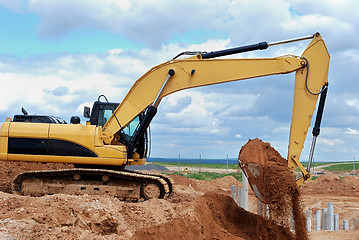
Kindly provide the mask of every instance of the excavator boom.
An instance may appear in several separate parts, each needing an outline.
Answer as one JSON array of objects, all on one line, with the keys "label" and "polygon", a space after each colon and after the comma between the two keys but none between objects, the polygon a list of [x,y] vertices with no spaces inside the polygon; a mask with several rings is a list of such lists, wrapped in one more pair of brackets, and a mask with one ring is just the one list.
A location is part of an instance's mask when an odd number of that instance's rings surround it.
[{"label": "excavator boom", "polygon": [[[140,78],[133,86],[127,95],[104,126],[103,131],[103,139],[106,143],[110,143],[115,133],[132,121],[133,118],[143,111],[157,99],[161,99],[170,94],[181,90],[198,87],[246,79],[250,79],[264,76],[289,73],[305,67],[305,61],[299,57],[293,56],[287,56],[275,58],[247,59],[203,59],[200,55],[182,60],[175,60],[164,63],[153,68]],[[164,86],[164,83],[169,74],[170,70],[175,72]]]},{"label": "excavator boom", "polygon": [[[122,127],[127,125],[136,116],[143,111],[154,102],[158,106],[158,101],[169,94],[186,89],[221,83],[255,78],[263,76],[296,72],[292,117],[288,151],[288,165],[294,169],[298,167],[307,180],[310,176],[309,174],[299,161],[299,160],[317,101],[318,96],[323,86],[328,86],[328,73],[330,57],[324,42],[319,33],[312,35],[312,40],[303,53],[301,57],[293,56],[286,56],[274,58],[248,59],[211,59],[209,58],[236,53],[241,50],[237,48],[230,51],[218,51],[221,53],[208,53],[181,60],[172,60],[157,66],[153,68],[140,78],[133,86],[125,98],[105,125],[103,129],[103,139],[105,143],[110,143],[115,133],[121,130]],[[265,49],[269,44],[261,43],[257,45],[251,45],[249,49]],[[303,182],[304,177],[298,183]],[[299,40],[309,39],[307,37]],[[169,74],[171,70],[173,74]]]}]

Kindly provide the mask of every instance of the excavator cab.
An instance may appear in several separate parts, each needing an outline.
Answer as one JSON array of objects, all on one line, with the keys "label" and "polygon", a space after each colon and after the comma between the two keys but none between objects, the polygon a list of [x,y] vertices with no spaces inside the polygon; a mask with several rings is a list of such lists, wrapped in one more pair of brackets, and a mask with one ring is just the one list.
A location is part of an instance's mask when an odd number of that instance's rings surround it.
[{"label": "excavator cab", "polygon": [[[117,137],[113,140],[123,144],[128,147],[132,144],[131,148],[135,147],[135,152],[142,158],[146,158],[148,151],[148,142],[149,130],[145,131],[143,135],[139,139],[134,142],[133,136],[142,121],[144,117],[144,113],[141,113],[136,117],[126,126],[121,129],[116,135]],[[91,111],[89,107],[84,106],[84,117],[89,119],[88,123],[91,125],[95,125],[103,127],[116,109],[120,103],[118,103],[95,101]]]},{"label": "excavator cab", "polygon": [[84,109],[84,116],[85,118],[89,118],[90,125],[96,125],[101,126],[103,127],[109,118],[115,110],[119,104],[120,103],[113,103],[107,102],[95,101],[92,108],[91,113],[90,112],[90,108],[85,106]]}]

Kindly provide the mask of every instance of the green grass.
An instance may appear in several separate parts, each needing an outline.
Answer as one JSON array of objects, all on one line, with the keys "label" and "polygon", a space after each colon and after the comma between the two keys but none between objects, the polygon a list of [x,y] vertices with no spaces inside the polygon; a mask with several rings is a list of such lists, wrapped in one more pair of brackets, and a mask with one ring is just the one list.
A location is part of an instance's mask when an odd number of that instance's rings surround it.
[{"label": "green grass", "polygon": [[189,172],[185,173],[181,172],[174,172],[170,174],[175,174],[183,176],[185,176],[188,178],[208,181],[213,180],[218,178],[222,178],[226,176],[232,176],[238,180],[238,181],[242,181],[242,174],[240,173],[224,173],[206,172]]},{"label": "green grass", "polygon": [[[224,164],[201,164],[201,168],[223,169],[226,169],[228,165]],[[152,164],[157,165],[167,166],[178,167],[178,162],[151,162]],[[199,169],[199,163],[187,163],[181,162],[180,167],[182,168],[181,169],[186,167],[188,168],[192,168]],[[332,163],[334,162],[315,162],[311,165],[313,166],[314,164],[314,167]],[[239,165],[237,164],[229,164],[228,167],[230,169],[239,169]],[[308,164],[307,162],[301,162],[304,167],[306,168]]]},{"label": "green grass", "polygon": [[[318,166],[324,165],[332,163],[333,162],[315,162],[313,163],[312,162],[311,168],[313,168],[313,164],[314,165],[314,168]],[[308,163],[308,162],[301,162],[301,163],[305,169],[306,167],[307,169]],[[296,170],[296,172],[301,172],[298,167]],[[310,170],[312,171],[312,169]]]},{"label": "green grass", "polygon": [[[227,165],[225,164],[201,164],[201,168],[205,168],[220,169],[226,169],[227,167]],[[154,165],[171,166],[178,167],[178,163],[174,162],[150,162]],[[180,165],[181,169],[186,167],[189,168],[195,168],[199,169],[199,163],[182,163],[182,161]],[[236,164],[228,164],[228,170],[229,169],[238,169],[240,165]]]},{"label": "green grass", "polygon": [[[323,168],[323,169],[331,171],[337,171],[348,172],[353,170],[353,163],[348,163],[344,164],[338,164],[326,167]],[[355,169],[358,170],[359,170],[359,162],[357,165],[356,163]]]},{"label": "green grass", "polygon": [[[314,162],[313,164],[313,161],[311,166],[312,168],[314,164],[314,167],[328,164],[334,163],[336,162]],[[308,162],[301,162],[302,165],[306,168],[308,166]]]}]

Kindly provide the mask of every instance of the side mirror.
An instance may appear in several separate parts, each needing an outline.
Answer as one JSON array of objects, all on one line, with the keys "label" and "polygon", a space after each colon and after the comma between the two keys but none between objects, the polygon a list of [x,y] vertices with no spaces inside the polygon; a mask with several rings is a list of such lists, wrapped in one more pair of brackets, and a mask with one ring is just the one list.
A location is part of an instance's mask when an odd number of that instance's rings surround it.
[{"label": "side mirror", "polygon": [[84,108],[83,116],[86,118],[90,118],[90,108],[86,106]]},{"label": "side mirror", "polygon": [[80,124],[80,118],[77,116],[72,116],[70,120],[70,123],[73,124]]}]

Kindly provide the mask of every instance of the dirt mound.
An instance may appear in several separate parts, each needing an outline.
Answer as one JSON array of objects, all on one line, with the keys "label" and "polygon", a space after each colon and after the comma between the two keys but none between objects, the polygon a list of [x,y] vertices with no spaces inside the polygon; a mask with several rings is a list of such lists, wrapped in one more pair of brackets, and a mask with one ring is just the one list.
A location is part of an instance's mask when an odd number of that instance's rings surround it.
[{"label": "dirt mound", "polygon": [[0,191],[7,192],[9,193],[12,192],[12,182],[15,177],[16,176],[20,173],[27,171],[39,170],[60,169],[73,168],[73,164],[55,163],[49,163],[31,162],[9,161],[0,161],[0,172],[2,173],[0,176]]},{"label": "dirt mound", "polygon": [[[248,141],[241,149],[238,159],[240,163],[246,170],[250,183],[255,185],[265,203],[269,205],[271,219],[281,225],[289,227],[290,223],[289,220],[290,212],[292,209],[295,222],[295,229],[298,239],[308,239],[305,223],[305,218],[301,209],[299,195],[299,190],[285,159],[273,148],[271,147],[269,143],[265,143],[258,139],[254,139]],[[257,168],[251,170],[250,166],[257,166]],[[260,175],[255,171],[259,171]]]},{"label": "dirt mound", "polygon": [[336,195],[349,196],[359,196],[359,182],[358,178],[353,176],[349,176],[341,179],[338,175],[332,174],[330,175],[323,175],[314,180],[310,180],[301,186],[302,191],[313,194],[319,194],[323,193],[328,194],[335,193]]},{"label": "dirt mound", "polygon": [[144,228],[152,226],[156,224],[162,224],[174,218],[174,216],[181,216],[181,211],[174,208],[179,208],[182,204],[174,204],[162,199],[154,199],[140,203],[131,203],[123,202],[116,198],[105,196],[72,196],[63,194],[49,195],[41,197],[36,197],[22,196],[0,192],[0,232],[13,239],[119,239],[130,239],[135,232],[137,228]]},{"label": "dirt mound", "polygon": [[212,191],[216,191],[222,193],[227,193],[230,191],[231,185],[236,185],[240,187],[242,186],[240,182],[232,176],[227,176],[213,180],[209,181],[201,180],[189,179],[184,176],[174,174],[169,176],[175,181],[176,185],[190,186],[197,191],[204,192]]},{"label": "dirt mound", "polygon": [[132,239],[264,239],[295,239],[295,236],[286,228],[280,226],[258,215],[250,213],[239,207],[230,197],[226,195],[209,192],[199,198],[193,203],[194,209],[190,214],[177,218],[162,225],[152,227],[138,230]]},{"label": "dirt mound", "polygon": [[[175,180],[175,195],[170,199],[153,199],[143,202],[123,202],[116,198],[107,196],[92,196],[88,195],[76,196],[60,194],[38,197],[22,196],[0,192],[0,239],[96,239],[100,240],[130,239],[136,234],[136,239],[162,239],[166,238],[171,239],[289,239],[294,238],[287,228],[281,227],[271,221],[245,211],[237,206],[235,202],[229,197],[229,190],[231,185],[238,183],[235,179],[228,177],[207,182],[172,175]],[[346,197],[340,197],[335,205],[342,203],[343,212],[346,211],[345,215],[340,215],[340,219],[348,219],[359,218],[353,209],[358,206],[358,198],[351,198],[349,203]],[[328,201],[333,201],[333,195],[314,196],[310,209],[323,208]],[[346,231],[353,239],[357,236],[357,232]],[[256,212],[257,206],[252,204],[251,212]],[[225,194],[218,194],[216,189],[222,189]],[[317,207],[318,198],[324,203]],[[215,193],[206,191],[206,189],[215,189]],[[251,202],[256,203],[253,194]],[[192,186],[197,186],[199,190],[195,190]],[[193,184],[190,188],[187,183]],[[339,233],[340,231],[331,234]]]}]

